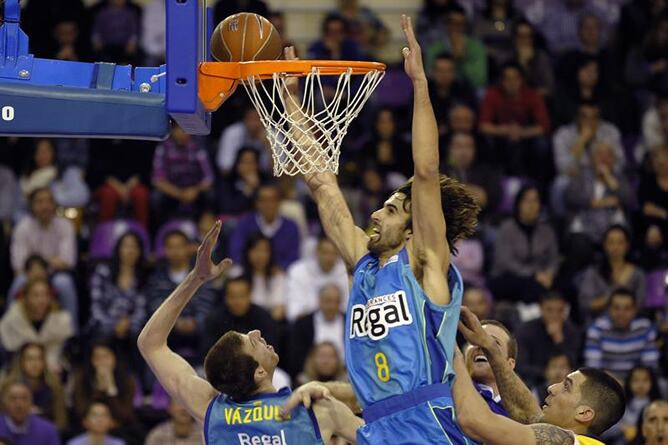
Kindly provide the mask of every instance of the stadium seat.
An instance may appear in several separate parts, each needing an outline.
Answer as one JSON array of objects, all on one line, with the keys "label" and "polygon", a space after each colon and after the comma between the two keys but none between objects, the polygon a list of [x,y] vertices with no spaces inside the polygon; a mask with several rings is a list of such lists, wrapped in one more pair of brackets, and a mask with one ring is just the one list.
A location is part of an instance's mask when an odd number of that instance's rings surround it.
[{"label": "stadium seat", "polygon": [[648,273],[646,276],[646,293],[645,306],[649,308],[661,308],[668,304],[668,269],[661,269]]}]

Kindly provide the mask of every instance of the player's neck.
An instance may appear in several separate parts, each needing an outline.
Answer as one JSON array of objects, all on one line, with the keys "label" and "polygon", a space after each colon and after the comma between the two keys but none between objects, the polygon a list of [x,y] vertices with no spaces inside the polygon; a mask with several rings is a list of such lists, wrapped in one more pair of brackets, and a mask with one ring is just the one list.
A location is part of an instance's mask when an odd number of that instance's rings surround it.
[{"label": "player's neck", "polygon": [[378,255],[379,262],[382,267],[389,259],[398,254],[405,245],[403,242],[401,245],[393,249],[384,252]]},{"label": "player's neck", "polygon": [[272,379],[268,379],[268,380],[260,384],[256,394],[276,393],[277,391],[272,382]]}]

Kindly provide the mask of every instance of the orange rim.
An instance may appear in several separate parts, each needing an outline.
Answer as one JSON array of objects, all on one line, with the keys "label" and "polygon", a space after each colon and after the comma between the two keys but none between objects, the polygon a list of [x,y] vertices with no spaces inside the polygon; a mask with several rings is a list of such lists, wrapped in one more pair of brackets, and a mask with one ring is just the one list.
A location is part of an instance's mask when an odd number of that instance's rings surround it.
[{"label": "orange rim", "polygon": [[361,75],[373,71],[383,71],[387,68],[385,64],[377,62],[343,61],[333,60],[278,60],[272,61],[226,62],[205,62],[199,65],[200,75],[235,80],[241,80],[253,76],[262,79],[271,79],[274,73],[283,73],[296,76],[305,76],[312,72],[313,68],[317,68],[321,75],[338,75],[344,73],[350,69],[353,75]]}]

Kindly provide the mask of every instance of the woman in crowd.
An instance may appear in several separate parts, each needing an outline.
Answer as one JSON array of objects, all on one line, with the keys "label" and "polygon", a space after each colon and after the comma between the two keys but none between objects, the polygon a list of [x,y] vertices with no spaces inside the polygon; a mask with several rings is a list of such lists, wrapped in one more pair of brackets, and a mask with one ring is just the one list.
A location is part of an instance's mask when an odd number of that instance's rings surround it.
[{"label": "woman in crowd", "polygon": [[259,153],[253,147],[242,147],[237,153],[235,162],[231,171],[227,177],[222,180],[218,195],[218,201],[219,213],[227,215],[238,215],[253,210],[254,197],[258,189],[265,179],[260,169],[259,162]]},{"label": "woman in crowd", "polygon": [[297,381],[299,385],[312,381],[319,381],[323,382],[345,380],[346,376],[344,364],[336,347],[332,342],[323,342],[318,344],[314,345],[306,359],[303,372],[297,376]]},{"label": "woman in crowd", "polygon": [[668,146],[661,146],[653,149],[651,153],[651,171],[642,175],[638,192],[638,197],[641,214],[638,236],[641,238],[640,243],[643,247],[641,258],[644,267],[651,269],[665,266],[668,261],[668,256],[665,248],[668,237]]},{"label": "woman in crowd", "polygon": [[639,365],[633,368],[628,374],[625,382],[626,406],[626,411],[621,421],[621,428],[628,443],[636,436],[637,431],[636,426],[640,415],[645,407],[651,402],[662,398],[661,392],[656,374],[654,370],[648,367]]}]

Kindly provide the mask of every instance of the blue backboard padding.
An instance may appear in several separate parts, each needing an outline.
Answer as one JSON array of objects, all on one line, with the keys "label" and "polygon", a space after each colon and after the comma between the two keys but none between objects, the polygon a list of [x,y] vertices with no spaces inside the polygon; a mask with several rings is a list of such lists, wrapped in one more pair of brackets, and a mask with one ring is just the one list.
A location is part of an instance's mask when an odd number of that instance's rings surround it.
[{"label": "blue backboard padding", "polygon": [[[165,139],[169,133],[169,118],[165,109],[164,96],[156,94],[145,94],[133,92],[87,89],[63,87],[58,88],[1,82],[0,86],[0,135],[50,136],[104,138],[148,139],[159,140]],[[13,120],[8,121],[2,120],[10,114],[1,112],[6,107],[12,107]]]}]

